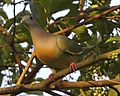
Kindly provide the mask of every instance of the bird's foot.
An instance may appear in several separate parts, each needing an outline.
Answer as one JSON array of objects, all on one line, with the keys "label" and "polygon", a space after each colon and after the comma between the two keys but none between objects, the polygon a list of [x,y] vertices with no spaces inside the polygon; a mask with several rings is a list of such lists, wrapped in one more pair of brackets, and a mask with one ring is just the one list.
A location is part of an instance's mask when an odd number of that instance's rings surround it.
[{"label": "bird's foot", "polygon": [[55,80],[53,76],[54,76],[54,73],[53,73],[51,74],[50,74],[48,78],[51,82],[55,82]]},{"label": "bird's foot", "polygon": [[70,66],[71,70],[75,72],[78,68],[76,63],[71,63]]}]

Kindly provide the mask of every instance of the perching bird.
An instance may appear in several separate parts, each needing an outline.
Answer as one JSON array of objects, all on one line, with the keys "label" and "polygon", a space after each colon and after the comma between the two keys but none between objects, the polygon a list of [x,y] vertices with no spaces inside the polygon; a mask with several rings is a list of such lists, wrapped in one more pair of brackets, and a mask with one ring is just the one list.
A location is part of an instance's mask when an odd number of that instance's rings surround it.
[{"label": "perching bird", "polygon": [[36,20],[32,16],[28,15],[22,18],[22,22],[24,25],[30,32],[32,39],[34,47],[34,51],[38,59],[44,64],[45,64],[52,69],[56,69],[54,70],[58,71],[70,66],[73,71],[75,71],[77,68],[76,64],[79,60],[79,57],[83,52],[81,48],[75,41],[71,40],[65,36],[63,35],[54,35],[51,33],[47,32],[41,28],[40,27]]}]

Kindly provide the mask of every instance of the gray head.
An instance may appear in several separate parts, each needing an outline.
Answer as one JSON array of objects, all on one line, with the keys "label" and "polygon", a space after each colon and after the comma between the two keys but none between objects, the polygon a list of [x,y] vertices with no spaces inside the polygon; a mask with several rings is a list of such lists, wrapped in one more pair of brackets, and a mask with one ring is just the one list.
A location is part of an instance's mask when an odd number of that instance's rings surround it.
[{"label": "gray head", "polygon": [[27,16],[23,16],[21,21],[22,25],[23,23],[24,25],[27,29],[30,29],[35,26],[37,22],[36,22],[35,18],[30,15],[25,15]]}]

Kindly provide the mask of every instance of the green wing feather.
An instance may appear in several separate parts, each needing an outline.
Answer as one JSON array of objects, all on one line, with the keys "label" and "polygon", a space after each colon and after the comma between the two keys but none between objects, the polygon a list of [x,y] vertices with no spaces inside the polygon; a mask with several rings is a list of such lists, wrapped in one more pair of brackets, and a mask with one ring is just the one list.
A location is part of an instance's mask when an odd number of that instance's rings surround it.
[{"label": "green wing feather", "polygon": [[82,49],[78,43],[70,39],[63,35],[58,35],[57,38],[57,44],[59,48],[63,51],[72,55],[79,55],[83,53]]}]

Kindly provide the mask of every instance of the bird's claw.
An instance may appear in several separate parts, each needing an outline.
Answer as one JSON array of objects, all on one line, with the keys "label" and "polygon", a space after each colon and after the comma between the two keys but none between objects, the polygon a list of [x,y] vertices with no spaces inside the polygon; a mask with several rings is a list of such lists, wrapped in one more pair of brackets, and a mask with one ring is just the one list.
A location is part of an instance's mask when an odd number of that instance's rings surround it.
[{"label": "bird's claw", "polygon": [[[75,72],[78,68],[76,63],[71,63],[70,66],[71,70]],[[54,76],[54,73],[53,73],[51,74],[50,74],[48,78],[51,82],[55,82],[56,81],[53,76]]]},{"label": "bird's claw", "polygon": [[51,74],[50,74],[48,78],[51,82],[55,82],[54,76],[53,78],[54,73],[53,73]]},{"label": "bird's claw", "polygon": [[75,63],[71,63],[70,66],[71,70],[75,72],[78,68],[77,69],[77,64]]}]

